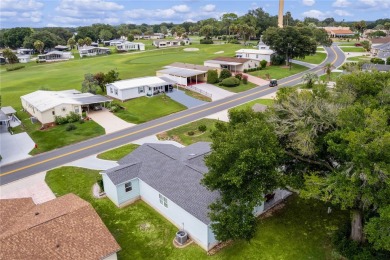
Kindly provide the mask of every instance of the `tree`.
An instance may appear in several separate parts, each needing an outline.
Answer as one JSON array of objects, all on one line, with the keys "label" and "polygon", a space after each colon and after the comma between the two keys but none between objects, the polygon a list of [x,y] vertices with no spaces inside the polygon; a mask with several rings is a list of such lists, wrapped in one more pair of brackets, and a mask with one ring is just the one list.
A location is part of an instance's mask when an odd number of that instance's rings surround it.
[{"label": "tree", "polygon": [[206,25],[202,27],[201,26],[199,33],[207,39],[211,38],[214,34],[214,27],[210,25]]},{"label": "tree", "polygon": [[230,27],[238,18],[237,14],[233,13],[226,13],[222,15],[222,22],[223,26],[225,29],[227,34],[230,36]]},{"label": "tree", "polygon": [[16,28],[8,29],[4,31],[3,38],[4,46],[9,48],[14,49],[22,47],[24,42],[25,38],[33,34],[33,30],[30,28],[22,27],[18,27]]},{"label": "tree", "polygon": [[305,73],[302,77],[303,82],[305,83],[307,88],[311,89],[313,87],[314,83],[314,82],[318,80],[318,75],[316,73],[312,73],[308,72],[309,73]]},{"label": "tree", "polygon": [[368,41],[366,40],[361,42],[362,46],[366,51],[370,51],[371,49],[371,43]]},{"label": "tree", "polygon": [[80,46],[80,47],[85,45],[85,43],[84,39],[80,38],[80,40],[79,38],[77,42],[78,46]]},{"label": "tree", "polygon": [[262,37],[263,42],[270,46],[270,47],[280,55],[286,56],[286,65],[289,65],[289,59],[298,57],[303,58],[308,55],[315,54],[317,46],[316,41],[312,38],[308,36],[303,34],[298,28],[294,27],[287,27],[283,28],[269,27],[264,33]]},{"label": "tree", "polygon": [[90,46],[92,43],[92,39],[88,37],[87,36],[84,40],[84,44],[88,46]]},{"label": "tree", "polygon": [[220,72],[220,76],[219,78],[222,82],[222,80],[228,78],[232,76],[232,72],[231,74],[230,70],[226,69],[224,69]]},{"label": "tree", "polygon": [[244,42],[244,45],[249,38],[250,40],[250,37],[255,35],[255,31],[254,27],[250,26],[246,24],[239,24],[238,27],[238,31]]},{"label": "tree", "polygon": [[3,56],[7,61],[10,64],[19,63],[19,61],[16,55],[10,48],[7,48],[3,50]]},{"label": "tree", "polygon": [[98,83],[95,78],[93,74],[89,73],[84,75],[84,79],[82,83],[81,93],[82,92],[84,93],[88,92],[94,94],[96,94],[98,85]]},{"label": "tree", "polygon": [[213,84],[218,82],[218,72],[215,70],[208,70],[207,75],[207,83]]},{"label": "tree", "polygon": [[127,36],[127,40],[131,42],[135,41],[133,40],[135,39],[133,34],[130,34]]},{"label": "tree", "polygon": [[366,22],[363,20],[362,20],[359,22],[354,23],[354,27],[359,33],[363,33],[365,31],[363,30],[367,28]]},{"label": "tree", "polygon": [[117,81],[121,80],[120,79],[119,76],[119,72],[116,70],[111,70],[107,72],[104,76],[104,83],[107,84]]},{"label": "tree", "polygon": [[378,30],[380,31],[376,31],[368,34],[369,37],[372,38],[385,37],[387,34],[385,32]]},{"label": "tree", "polygon": [[25,38],[23,45],[26,48],[34,48],[34,43],[38,40],[42,42],[43,42],[45,48],[53,48],[57,45],[65,45],[66,41],[61,38],[53,33],[50,32],[45,30],[40,30],[42,31],[37,31]]},{"label": "tree", "polygon": [[386,250],[390,251],[390,205],[379,210],[379,217],[375,217],[371,219],[367,225],[364,230],[367,235],[369,241],[373,244],[375,249],[380,250]]},{"label": "tree", "polygon": [[102,92],[105,93],[106,89],[105,84],[105,74],[103,72],[99,72],[94,75],[94,79],[99,87],[100,87]]},{"label": "tree", "polygon": [[384,29],[387,30],[387,35],[390,35],[390,22],[386,22],[384,25]]},{"label": "tree", "polygon": [[48,32],[52,33],[58,37],[63,41],[61,42],[66,42],[69,38],[73,37],[73,33],[68,29],[67,28],[55,27],[47,27],[43,29]]},{"label": "tree", "polygon": [[34,48],[41,53],[42,53],[42,51],[44,48],[44,43],[42,41],[38,40],[34,42]]},{"label": "tree", "polygon": [[331,79],[331,72],[334,67],[332,63],[328,63],[324,65],[323,69],[327,76],[327,81],[330,81]]},{"label": "tree", "polygon": [[216,130],[211,134],[212,144],[212,153],[204,159],[209,170],[204,176],[202,183],[209,189],[213,191],[217,190],[221,194],[220,199],[210,205],[210,212],[211,226],[217,239],[221,241],[232,239],[243,239],[250,240],[254,235],[256,228],[256,220],[253,214],[254,207],[259,206],[264,200],[264,195],[280,186],[280,178],[276,166],[280,163],[281,151],[272,127],[265,119],[264,114],[254,112],[249,109],[242,111],[233,110],[229,113],[230,123],[216,123]]},{"label": "tree", "polygon": [[171,29],[171,33],[174,34],[176,34],[177,37],[181,37],[182,35],[186,33],[185,27],[184,29],[182,26],[175,26]]},{"label": "tree", "polygon": [[111,33],[112,32],[106,29],[104,29],[100,31],[99,35],[99,39],[102,41],[107,40],[111,40],[113,36],[113,34]]},{"label": "tree", "polygon": [[68,39],[67,44],[71,47],[69,48],[73,49],[76,43],[75,39],[73,37]]}]

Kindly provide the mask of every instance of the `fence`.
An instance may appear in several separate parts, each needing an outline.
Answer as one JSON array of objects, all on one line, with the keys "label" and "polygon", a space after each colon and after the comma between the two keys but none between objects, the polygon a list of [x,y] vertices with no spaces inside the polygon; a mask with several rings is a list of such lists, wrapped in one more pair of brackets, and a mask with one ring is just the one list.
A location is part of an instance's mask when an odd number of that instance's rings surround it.
[{"label": "fence", "polygon": [[207,97],[212,98],[212,94],[205,91],[194,86],[186,86],[182,85],[184,86],[180,86],[184,88],[192,91],[203,95]]}]

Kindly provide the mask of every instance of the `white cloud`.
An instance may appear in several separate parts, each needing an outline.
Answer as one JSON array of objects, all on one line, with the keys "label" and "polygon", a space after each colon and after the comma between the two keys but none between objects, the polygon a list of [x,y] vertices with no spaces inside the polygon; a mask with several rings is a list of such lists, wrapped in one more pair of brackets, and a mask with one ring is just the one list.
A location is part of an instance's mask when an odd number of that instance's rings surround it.
[{"label": "white cloud", "polygon": [[313,6],[315,4],[315,0],[302,0],[302,4],[306,6]]},{"label": "white cloud", "polygon": [[0,3],[0,9],[3,10],[24,10],[28,11],[37,10],[41,9],[44,5],[43,3],[38,1],[32,0],[21,0],[17,1],[13,0],[1,0]]},{"label": "white cloud", "polygon": [[174,17],[176,14],[175,10],[171,9],[158,9],[154,10],[140,9],[133,9],[135,10],[127,11],[123,14],[128,18],[136,19],[155,18],[160,18],[164,19]]},{"label": "white cloud", "polygon": [[310,10],[302,13],[303,17],[307,17],[316,18],[320,20],[322,20],[330,16],[329,15],[327,12],[323,12],[318,10]]},{"label": "white cloud", "polygon": [[79,16],[84,16],[90,14],[94,14],[103,12],[118,11],[124,9],[124,6],[120,5],[116,3],[102,0],[62,0],[56,10],[70,16],[76,17]]},{"label": "white cloud", "polygon": [[335,9],[334,13],[339,16],[344,17],[349,16],[353,16],[352,14],[346,11],[342,10],[338,10],[340,9],[336,10]]},{"label": "white cloud", "polygon": [[175,5],[177,6],[173,6],[172,9],[177,12],[182,13],[186,13],[190,11],[190,8],[186,5]]},{"label": "white cloud", "polygon": [[365,7],[379,9],[379,8],[383,10],[384,9],[390,8],[390,0],[359,0],[359,2],[362,6],[363,4],[363,8]]},{"label": "white cloud", "polygon": [[334,7],[347,7],[351,5],[351,4],[352,3],[347,0],[337,0],[331,5]]},{"label": "white cloud", "polygon": [[212,4],[208,4],[206,5],[201,8],[203,10],[201,11],[208,12],[214,12],[216,8],[216,6]]}]

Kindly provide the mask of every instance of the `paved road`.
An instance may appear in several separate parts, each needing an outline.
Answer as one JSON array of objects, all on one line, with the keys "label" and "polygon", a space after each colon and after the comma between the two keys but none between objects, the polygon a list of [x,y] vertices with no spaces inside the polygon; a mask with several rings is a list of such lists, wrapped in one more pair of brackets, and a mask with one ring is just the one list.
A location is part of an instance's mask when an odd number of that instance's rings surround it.
[{"label": "paved road", "polygon": [[328,53],[327,59],[317,67],[296,75],[285,78],[279,81],[279,86],[271,89],[267,86],[260,86],[233,96],[229,97],[170,115],[123,130],[95,138],[38,155],[32,157],[21,161],[6,165],[1,168],[0,181],[1,185],[47,170],[60,166],[78,159],[86,157],[139,139],[148,136],[153,135],[202,118],[209,115],[219,112],[250,101],[271,93],[276,92],[279,87],[292,86],[301,82],[301,76],[309,71],[314,73],[323,74],[323,65],[330,62],[336,67],[340,66],[344,62],[345,57],[342,51],[336,45],[329,48],[325,48]]}]

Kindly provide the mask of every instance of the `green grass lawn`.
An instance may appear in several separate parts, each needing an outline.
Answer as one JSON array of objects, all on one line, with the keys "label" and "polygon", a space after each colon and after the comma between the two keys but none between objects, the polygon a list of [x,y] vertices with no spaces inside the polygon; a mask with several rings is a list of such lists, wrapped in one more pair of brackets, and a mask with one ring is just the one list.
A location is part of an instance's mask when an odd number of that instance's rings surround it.
[{"label": "green grass lawn", "polygon": [[137,98],[121,103],[117,102],[124,108],[114,114],[119,117],[128,122],[138,124],[158,118],[164,116],[186,109],[184,105],[176,102],[166,95],[159,95],[151,97],[141,97]]},{"label": "green grass lawn", "polygon": [[[336,81],[337,77],[341,75],[341,72],[331,72],[330,79],[330,81]],[[326,74],[324,75],[322,75],[318,78],[322,81],[328,81],[328,78]]]},{"label": "green grass lawn", "polygon": [[97,155],[97,158],[106,160],[110,160],[117,161],[119,160],[133,151],[138,147],[140,146],[136,144],[128,144],[117,148],[101,153]]},{"label": "green grass lawn", "polygon": [[247,107],[251,108],[256,104],[260,104],[268,106],[272,105],[274,102],[274,100],[272,99],[255,99],[257,100],[253,100],[247,103],[245,103],[236,107],[235,107],[231,109],[237,110],[241,110],[249,108]]},{"label": "green grass lawn", "polygon": [[[99,171],[73,167],[62,167],[48,172],[45,180],[57,197],[69,193],[73,193],[90,202],[123,250],[118,252],[118,259],[235,259],[323,259],[332,259],[332,249],[330,241],[330,237],[338,227],[348,219],[348,213],[333,209],[331,214],[327,214],[327,205],[314,200],[303,200],[295,196],[289,197],[284,208],[276,212],[272,216],[258,221],[258,228],[254,237],[250,242],[242,241],[236,241],[213,256],[207,256],[204,250],[195,244],[182,249],[173,248],[172,242],[177,228],[144,202],[140,201],[121,209],[116,207],[108,198],[100,199],[93,198],[91,192],[92,185],[100,178]],[[150,228],[146,230],[139,228],[143,224],[149,224]]]},{"label": "green grass lawn", "polygon": [[104,128],[99,125],[93,121],[85,121],[82,125],[78,122],[73,123],[77,128],[76,130],[66,131],[66,128],[68,124],[55,126],[45,130],[39,130],[42,124],[38,123],[32,124],[28,114],[26,112],[18,111],[16,116],[21,120],[23,124],[13,129],[14,133],[27,132],[32,139],[39,147],[34,149],[29,153],[32,155],[48,151],[68,145],[86,140],[95,137],[106,134]]},{"label": "green grass lawn", "polygon": [[355,57],[351,57],[346,60],[348,61],[370,61],[371,58],[367,56],[357,56]]},{"label": "green grass lawn", "polygon": [[344,52],[366,52],[366,50],[364,48],[360,47],[346,47],[340,46],[341,50]]},{"label": "green grass lawn", "polygon": [[[33,92],[43,87],[52,90],[81,89],[81,84],[86,73],[106,72],[113,69],[118,69],[120,79],[125,79],[146,76],[152,76],[164,66],[168,65],[174,62],[181,62],[199,64],[203,65],[203,61],[222,55],[213,53],[220,51],[224,51],[223,56],[233,56],[237,50],[243,47],[235,44],[213,45],[207,45],[193,44],[193,45],[170,49],[156,49],[139,53],[123,54],[114,54],[83,59],[76,58],[65,62],[51,63],[27,63],[26,68],[8,73],[3,65],[0,69],[0,75],[1,79],[0,90],[2,97],[3,106],[11,105],[15,108],[21,107],[20,100],[20,96]],[[186,52],[182,50],[188,47],[195,47],[200,49],[196,52]]]},{"label": "green grass lawn", "polygon": [[243,84],[242,81],[239,86],[233,87],[229,87],[221,86],[217,84],[214,85],[225,90],[232,92],[237,93],[241,92],[246,91],[253,88],[257,86],[256,84],[249,82],[247,84]]},{"label": "green grass lawn", "polygon": [[324,53],[317,52],[316,54],[307,56],[306,55],[305,59],[296,59],[298,60],[309,63],[314,64],[319,64],[323,62],[326,59],[327,55],[328,54]]},{"label": "green grass lawn", "polygon": [[[210,119],[200,119],[202,120],[195,121],[190,123],[159,134],[156,136],[161,140],[173,140],[178,142],[186,146],[200,141],[211,142],[210,136],[211,132],[214,128],[215,123],[218,120]],[[198,127],[201,125],[205,125],[207,128],[205,132],[198,131]],[[188,132],[193,132],[195,135],[189,135]]]},{"label": "green grass lawn", "polygon": [[265,69],[253,72],[249,72],[249,74],[266,79],[266,74],[268,73],[269,74],[271,79],[279,79],[283,78],[308,70],[308,68],[304,66],[296,64],[292,64],[291,70],[290,71],[288,67],[282,66],[269,66]]}]

